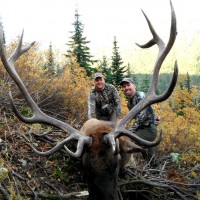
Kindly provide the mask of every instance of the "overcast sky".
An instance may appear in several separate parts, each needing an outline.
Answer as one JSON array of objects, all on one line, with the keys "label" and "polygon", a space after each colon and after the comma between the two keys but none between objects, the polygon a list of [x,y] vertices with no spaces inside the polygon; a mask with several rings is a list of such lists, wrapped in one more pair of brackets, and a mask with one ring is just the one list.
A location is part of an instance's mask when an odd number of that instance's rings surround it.
[{"label": "overcast sky", "polygon": [[[74,22],[75,9],[78,8],[80,19],[84,25],[84,34],[90,42],[90,44],[93,50],[106,49],[109,45],[112,49],[113,41],[113,37],[116,36],[119,46],[122,47],[134,45],[135,42],[141,41],[145,42],[151,38],[147,25],[141,10],[142,8],[150,19],[158,33],[163,37],[169,33],[170,11],[170,7],[169,0],[0,0],[0,15],[2,19],[7,42],[15,38],[21,34],[22,29],[24,29],[24,40],[27,42],[37,41],[47,48],[50,42],[59,48],[64,48],[69,39],[70,31],[74,30],[72,23]],[[184,35],[188,36],[200,30],[200,23],[199,0],[172,0],[176,12],[178,28],[178,33],[180,37]]]}]

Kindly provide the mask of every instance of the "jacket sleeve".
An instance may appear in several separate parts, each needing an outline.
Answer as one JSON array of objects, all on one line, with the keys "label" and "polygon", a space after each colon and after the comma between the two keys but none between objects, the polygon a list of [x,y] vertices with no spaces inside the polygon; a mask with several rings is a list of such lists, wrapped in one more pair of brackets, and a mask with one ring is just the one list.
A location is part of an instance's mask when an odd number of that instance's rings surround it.
[{"label": "jacket sleeve", "polygon": [[114,105],[114,109],[116,112],[116,116],[117,118],[121,118],[121,100],[118,92],[116,88],[113,86],[113,91]]},{"label": "jacket sleeve", "polygon": [[[135,118],[135,120],[134,124],[128,129],[132,132],[136,131],[138,127],[139,127],[144,123],[146,119],[148,119],[149,116],[148,115],[147,108],[146,108],[140,112]],[[137,94],[137,104],[135,106],[144,98],[145,94],[143,92],[139,92],[141,93]]]},{"label": "jacket sleeve", "polygon": [[96,118],[96,113],[95,111],[96,109],[95,96],[91,91],[88,96],[88,119],[92,118]]}]

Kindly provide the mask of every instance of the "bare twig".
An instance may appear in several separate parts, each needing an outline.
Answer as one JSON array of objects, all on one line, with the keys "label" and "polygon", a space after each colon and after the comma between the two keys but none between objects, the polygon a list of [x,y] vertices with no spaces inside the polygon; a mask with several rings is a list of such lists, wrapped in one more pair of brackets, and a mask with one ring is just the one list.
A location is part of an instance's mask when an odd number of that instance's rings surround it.
[{"label": "bare twig", "polygon": [[0,192],[2,193],[6,200],[11,200],[11,198],[9,194],[3,187],[1,183],[0,184]]}]

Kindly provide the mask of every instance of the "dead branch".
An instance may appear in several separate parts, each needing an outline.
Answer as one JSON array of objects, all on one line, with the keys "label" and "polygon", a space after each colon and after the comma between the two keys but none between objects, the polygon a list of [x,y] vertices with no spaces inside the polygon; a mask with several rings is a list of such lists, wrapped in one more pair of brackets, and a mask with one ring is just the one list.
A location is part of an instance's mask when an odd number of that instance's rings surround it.
[{"label": "dead branch", "polygon": [[5,190],[1,183],[0,182],[0,191],[5,198],[7,200],[11,200],[11,198],[9,194],[6,190],[6,188]]},{"label": "dead branch", "polygon": [[[88,192],[87,191],[83,191],[81,192],[74,192],[66,194],[60,195],[55,195],[40,193],[36,193],[37,197],[42,199],[53,200],[64,200],[81,199],[77,197],[84,196],[88,196]],[[20,194],[23,196],[26,195],[24,196],[34,197],[32,193],[28,192]]]}]

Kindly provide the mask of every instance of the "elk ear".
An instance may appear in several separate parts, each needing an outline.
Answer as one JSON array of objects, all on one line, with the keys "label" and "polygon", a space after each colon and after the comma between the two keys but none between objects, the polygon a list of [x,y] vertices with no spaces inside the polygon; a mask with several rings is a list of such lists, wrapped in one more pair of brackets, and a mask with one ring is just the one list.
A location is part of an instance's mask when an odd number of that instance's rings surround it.
[{"label": "elk ear", "polygon": [[126,152],[129,153],[143,152],[147,151],[144,149],[132,142],[132,145],[130,145],[127,147],[126,148]]},{"label": "elk ear", "polygon": [[120,147],[120,151],[124,153],[130,153],[143,152],[146,150],[136,144],[130,140],[131,139],[125,136],[123,136],[119,138]]}]

